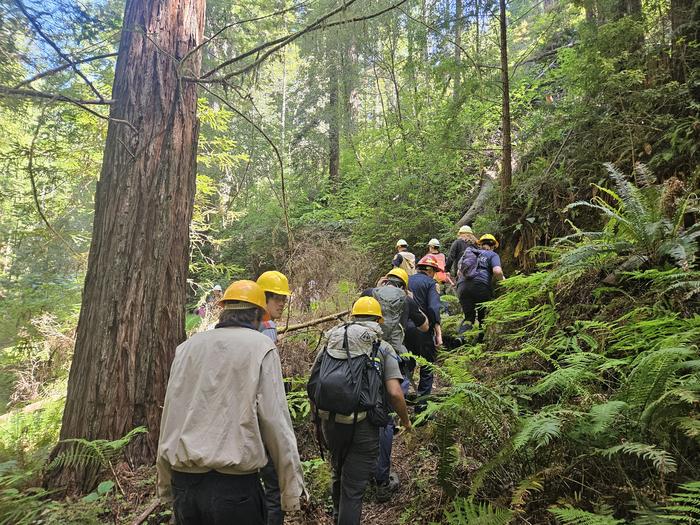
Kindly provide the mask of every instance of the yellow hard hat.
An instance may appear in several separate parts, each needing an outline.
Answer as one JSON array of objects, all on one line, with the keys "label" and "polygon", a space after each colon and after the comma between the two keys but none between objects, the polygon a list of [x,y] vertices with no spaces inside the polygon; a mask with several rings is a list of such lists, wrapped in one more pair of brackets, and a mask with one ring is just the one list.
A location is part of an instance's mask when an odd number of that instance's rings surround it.
[{"label": "yellow hard hat", "polygon": [[405,286],[408,286],[408,275],[407,273],[404,269],[396,267],[387,273],[386,277],[393,276],[400,278],[403,282]]},{"label": "yellow hard hat", "polygon": [[481,243],[486,240],[486,241],[490,241],[494,244],[496,248],[500,245],[499,244],[497,240],[493,235],[489,234],[483,234],[479,240],[480,244]]},{"label": "yellow hard hat", "polygon": [[221,301],[225,309],[227,301],[237,301],[251,304],[266,310],[266,299],[264,291],[256,282],[249,280],[240,280],[232,283],[225,291]]},{"label": "yellow hard hat", "polygon": [[257,278],[257,283],[264,291],[287,296],[291,295],[291,293],[287,277],[279,271],[266,271]]},{"label": "yellow hard hat", "polygon": [[374,297],[360,297],[353,305],[351,315],[356,316],[373,316],[378,317],[380,322],[383,321],[381,306],[379,302]]}]

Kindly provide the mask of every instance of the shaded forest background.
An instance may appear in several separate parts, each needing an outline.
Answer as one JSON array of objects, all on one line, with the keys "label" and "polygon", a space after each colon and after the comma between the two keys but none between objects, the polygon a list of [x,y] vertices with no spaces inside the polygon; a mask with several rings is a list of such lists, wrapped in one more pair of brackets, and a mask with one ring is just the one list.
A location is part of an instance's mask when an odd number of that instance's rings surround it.
[{"label": "shaded forest background", "polygon": [[[509,1],[501,33],[499,4],[480,0],[347,1],[228,3],[208,0],[197,98],[199,132],[186,290],[186,330],[195,330],[199,320],[191,314],[213,286],[278,268],[288,274],[295,291],[288,321],[299,321],[340,310],[388,268],[396,239],[403,236],[419,254],[432,236],[449,245],[461,223],[497,236],[509,280],[494,303],[484,345],[473,339],[443,355],[439,372],[444,389],[431,406],[435,416],[406,447],[424,462],[405,467],[407,501],[397,502],[387,522],[516,523],[690,523],[698,519],[700,410],[697,223],[700,129],[700,2],[688,0]],[[117,521],[139,513],[152,471],[123,489],[136,466],[134,453],[101,461],[86,490],[92,499],[50,502],[38,487],[59,434],[93,228],[94,202],[107,134],[107,118],[124,7],[123,2],[8,2],[0,2],[0,349],[0,486],[0,510],[11,524],[49,514],[58,522]],[[301,384],[319,333],[307,331],[288,337],[281,349],[286,374]],[[322,521],[326,471],[309,442],[303,450],[307,474],[316,478],[308,522]],[[503,38],[506,42],[512,181],[504,177]],[[115,435],[71,436],[110,443],[117,452],[145,439],[139,428],[127,441],[118,441],[131,427]],[[303,430],[305,404],[296,388],[289,397]],[[52,456],[49,466],[56,469],[82,463],[76,457]],[[158,285],[165,302],[173,293],[165,279]],[[459,315],[454,310],[445,325],[454,333]],[[321,28],[312,24],[333,11]],[[677,504],[691,511],[667,510]]]}]

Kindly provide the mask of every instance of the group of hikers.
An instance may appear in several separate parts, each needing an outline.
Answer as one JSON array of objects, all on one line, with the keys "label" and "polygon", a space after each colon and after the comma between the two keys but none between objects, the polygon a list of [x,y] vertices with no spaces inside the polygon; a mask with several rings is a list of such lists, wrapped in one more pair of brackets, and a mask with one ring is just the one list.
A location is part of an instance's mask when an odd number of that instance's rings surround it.
[{"label": "group of hikers", "polygon": [[[279,271],[266,271],[255,280],[236,280],[217,298],[218,322],[210,329],[196,333],[177,348],[164,401],[157,457],[158,496],[173,503],[175,522],[182,525],[207,524],[283,524],[285,512],[297,511],[306,494],[296,439],[288,408],[280,359],[277,348],[277,324],[291,294],[287,277]],[[406,401],[419,356],[419,382],[415,389],[415,413],[423,411],[433,386],[432,364],[442,343],[440,292],[456,288],[467,324],[484,321],[483,303],[491,298],[491,281],[504,279],[496,249],[499,242],[489,233],[478,239],[469,226],[462,226],[445,260],[437,238],[429,241],[427,253],[417,261],[404,239],[399,240],[391,268],[373,288],[365,289],[352,306],[349,319],[328,330],[311,370],[307,388],[319,442],[329,453],[332,470],[333,520],[338,525],[360,524],[363,496],[370,481],[376,484],[376,500],[386,502],[399,487],[399,479],[391,469],[391,454],[394,435],[413,430]]]}]

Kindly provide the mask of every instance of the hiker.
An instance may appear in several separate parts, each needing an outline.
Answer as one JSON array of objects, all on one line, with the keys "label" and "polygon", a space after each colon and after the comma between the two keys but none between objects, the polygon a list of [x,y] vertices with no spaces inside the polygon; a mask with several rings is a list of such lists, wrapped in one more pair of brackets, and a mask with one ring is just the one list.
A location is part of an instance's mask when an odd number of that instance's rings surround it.
[{"label": "hiker", "polygon": [[277,343],[277,330],[276,321],[280,319],[289,297],[291,294],[287,277],[279,271],[266,271],[258,277],[257,282],[265,292],[267,308],[267,313],[264,317],[262,324],[262,332],[269,337],[273,342]]},{"label": "hiker", "polygon": [[[267,312],[261,324],[261,331],[276,344],[278,339],[276,321],[281,318],[288,299],[291,294],[287,277],[279,271],[266,271],[258,277],[257,283],[263,290],[265,294]],[[281,507],[279,482],[272,458],[268,455],[268,462],[260,471],[260,475],[264,488],[267,511],[267,525],[282,525],[284,521],[284,513]]]},{"label": "hiker", "polygon": [[[441,305],[434,278],[435,274],[440,268],[438,261],[430,254],[423,257],[417,264],[417,273],[409,278],[408,287],[420,308],[428,316],[429,330],[425,334],[417,329],[409,328],[406,333],[406,345],[410,352],[425,358],[429,363],[433,363],[437,356],[437,347],[442,346],[442,335],[440,323],[440,309]],[[419,398],[429,395],[432,391],[433,379],[432,366],[420,366],[420,378],[416,393]],[[409,382],[415,368],[415,361],[406,372]],[[416,412],[420,412],[425,408],[426,404],[424,400],[417,403]]]},{"label": "hiker", "polygon": [[355,525],[360,524],[363,494],[376,466],[379,452],[379,429],[388,423],[388,403],[397,412],[404,428],[410,431],[411,425],[401,387],[402,375],[399,369],[398,357],[390,345],[381,340],[383,333],[379,323],[383,320],[381,306],[374,297],[361,297],[354,304],[351,311],[351,321],[334,327],[326,333],[326,345],[319,353],[313,366],[307,389],[312,403],[316,424],[320,427],[331,456],[332,474],[332,494],[334,523],[341,525]]},{"label": "hiker", "polygon": [[451,245],[447,258],[445,267],[445,271],[454,275],[458,275],[458,268],[456,268],[466,247],[470,245],[476,246],[477,242],[477,239],[470,226],[464,225],[459,228],[458,237]]},{"label": "hiker", "polygon": [[455,285],[449,274],[446,271],[446,259],[444,254],[440,252],[441,243],[437,238],[432,238],[428,243],[428,253],[425,255],[432,255],[437,260],[440,265],[441,269],[435,274],[435,278],[439,285],[446,283],[450,285]]},{"label": "hiker", "polygon": [[157,456],[158,495],[167,501],[172,499],[176,522],[180,525],[227,523],[265,525],[266,509],[258,471],[268,462],[266,449],[272,458],[280,480],[282,509],[289,512],[298,509],[304,486],[298,451],[283,385],[280,359],[273,342],[257,330],[266,308],[265,293],[254,281],[242,280],[231,284],[222,296],[222,311],[215,329],[196,333],[177,348],[171,369],[163,408]]},{"label": "hiker", "polygon": [[493,279],[498,281],[505,278],[502,270],[499,256],[493,249],[499,245],[496,239],[492,234],[484,234],[479,241],[482,249],[470,244],[463,254],[459,262],[458,293],[459,300],[463,311],[465,323],[473,325],[477,319],[480,327],[482,327],[485,315],[485,309],[483,303],[492,299],[493,295],[492,288]]},{"label": "hiker", "polygon": [[196,309],[195,313],[202,318],[206,318],[206,317],[215,313],[222,295],[222,286],[218,285],[213,286],[211,290],[207,295],[204,303],[200,307]]},{"label": "hiker", "polygon": [[410,276],[416,273],[415,264],[416,258],[414,254],[408,251],[408,243],[403,239],[399,239],[396,244],[397,253],[391,262],[394,267],[402,268]]},{"label": "hiker", "polygon": [[[380,304],[384,323],[380,324],[383,334],[382,339],[390,344],[400,358],[406,351],[404,344],[404,334],[410,325],[422,332],[427,332],[429,328],[428,320],[414,299],[407,295],[407,289],[409,277],[402,268],[393,268],[388,274],[381,279],[377,287],[363,291],[362,296],[374,297]],[[387,502],[399,487],[399,478],[391,469],[391,454],[395,429],[395,423],[392,416],[387,425],[379,429],[379,456],[374,476],[377,485],[376,498],[379,503]],[[400,370],[405,362],[400,359]]]}]

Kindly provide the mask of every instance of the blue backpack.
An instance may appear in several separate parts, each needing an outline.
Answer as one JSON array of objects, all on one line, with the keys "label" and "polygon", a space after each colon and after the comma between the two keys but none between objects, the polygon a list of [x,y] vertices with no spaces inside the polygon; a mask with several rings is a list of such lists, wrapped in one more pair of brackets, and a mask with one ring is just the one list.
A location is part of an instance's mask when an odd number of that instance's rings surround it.
[{"label": "blue backpack", "polygon": [[458,263],[458,274],[467,280],[472,280],[477,276],[479,267],[479,259],[483,251],[468,245]]}]

